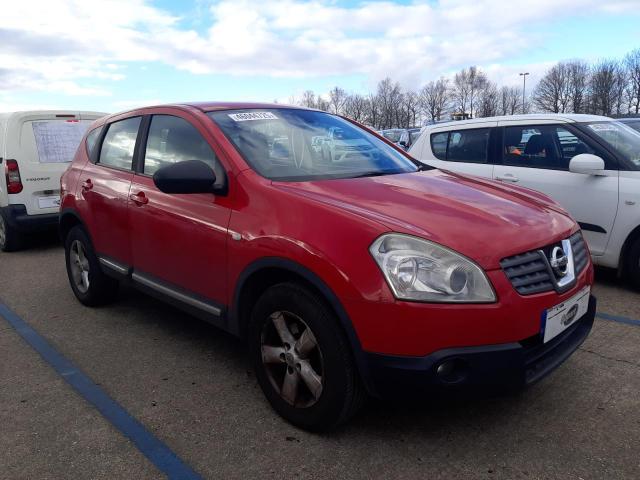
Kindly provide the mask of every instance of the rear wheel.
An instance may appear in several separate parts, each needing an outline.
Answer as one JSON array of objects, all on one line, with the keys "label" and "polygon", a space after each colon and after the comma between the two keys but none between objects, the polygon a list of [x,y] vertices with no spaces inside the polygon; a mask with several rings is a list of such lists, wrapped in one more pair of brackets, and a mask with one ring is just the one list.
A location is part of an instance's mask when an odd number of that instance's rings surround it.
[{"label": "rear wheel", "polygon": [[260,386],[274,409],[289,422],[304,429],[319,431],[333,428],[349,419],[360,407],[364,395],[348,344],[334,315],[316,295],[302,287],[289,282],[270,287],[259,299],[254,308],[249,328],[249,341],[252,360]]},{"label": "rear wheel", "polygon": [[5,214],[0,211],[0,250],[7,252],[15,251],[21,248],[22,244],[22,236],[16,229],[10,226],[5,216]]},{"label": "rear wheel", "polygon": [[635,289],[640,290],[640,239],[636,239],[629,250],[625,260],[625,271],[627,279]]},{"label": "rear wheel", "polygon": [[71,229],[65,240],[65,253],[68,277],[72,290],[80,302],[88,306],[96,306],[105,304],[114,300],[118,290],[119,282],[103,273],[96,255],[86,233],[79,225]]}]

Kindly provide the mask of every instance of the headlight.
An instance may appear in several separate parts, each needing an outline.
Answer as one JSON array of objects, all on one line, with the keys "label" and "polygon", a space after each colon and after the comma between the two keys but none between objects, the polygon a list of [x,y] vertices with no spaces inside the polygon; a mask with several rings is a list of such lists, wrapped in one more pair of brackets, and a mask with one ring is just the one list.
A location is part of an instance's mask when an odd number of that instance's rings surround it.
[{"label": "headlight", "polygon": [[493,290],[486,276],[481,268],[470,260],[451,250],[429,241],[401,234],[385,234],[378,238],[370,247],[370,251],[383,273],[396,298],[404,300],[431,302],[444,302],[477,303],[494,302],[496,298]]}]

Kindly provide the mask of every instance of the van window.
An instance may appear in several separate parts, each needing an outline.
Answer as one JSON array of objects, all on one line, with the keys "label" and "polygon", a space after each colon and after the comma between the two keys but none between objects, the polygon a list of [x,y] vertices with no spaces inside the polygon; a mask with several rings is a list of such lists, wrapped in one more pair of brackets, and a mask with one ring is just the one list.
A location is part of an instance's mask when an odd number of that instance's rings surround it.
[{"label": "van window", "polygon": [[191,160],[199,160],[209,165],[215,171],[217,182],[223,183],[225,176],[224,172],[212,148],[195,127],[183,118],[167,115],[153,115],[151,122],[146,146],[143,173],[151,176],[160,168],[175,163]]},{"label": "van window", "polygon": [[112,123],[108,126],[108,130],[103,141],[98,162],[101,164],[121,169],[131,170],[137,134],[141,119],[140,117],[134,117]]},{"label": "van window", "polygon": [[489,127],[482,129],[468,129],[450,132],[447,150],[447,155],[446,159],[450,161],[470,163],[486,163],[490,131]]},{"label": "van window", "polygon": [[64,163],[71,162],[82,139],[88,127],[93,122],[86,120],[41,120],[25,123],[25,128],[28,128],[28,123],[31,123],[39,159],[39,163]]},{"label": "van window", "polygon": [[446,153],[448,137],[449,136],[448,132],[443,132],[434,134],[430,135],[431,146],[432,150],[435,157],[440,160],[446,160]]},{"label": "van window", "polygon": [[506,127],[504,137],[504,164],[524,167],[568,170],[570,160],[576,155],[583,153],[595,153],[592,148],[570,131],[563,127],[550,125],[537,125],[531,126]]}]

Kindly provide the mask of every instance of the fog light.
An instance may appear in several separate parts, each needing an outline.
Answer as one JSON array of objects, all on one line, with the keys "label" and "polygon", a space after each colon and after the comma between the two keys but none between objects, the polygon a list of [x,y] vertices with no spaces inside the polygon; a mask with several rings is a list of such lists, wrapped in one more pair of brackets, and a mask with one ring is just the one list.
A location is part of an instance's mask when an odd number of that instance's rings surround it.
[{"label": "fog light", "polygon": [[454,361],[445,361],[438,366],[436,371],[438,376],[443,377],[449,377],[453,373],[455,369],[455,365]]},{"label": "fog light", "polygon": [[457,383],[465,381],[469,372],[469,364],[464,360],[460,358],[454,358],[442,361],[436,368],[436,375],[442,382],[449,383]]}]

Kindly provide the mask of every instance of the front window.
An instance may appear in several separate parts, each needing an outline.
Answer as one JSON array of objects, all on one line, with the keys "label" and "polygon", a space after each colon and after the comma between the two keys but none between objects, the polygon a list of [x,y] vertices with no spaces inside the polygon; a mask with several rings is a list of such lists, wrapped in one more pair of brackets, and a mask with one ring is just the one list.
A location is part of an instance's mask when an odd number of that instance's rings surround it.
[{"label": "front window", "polygon": [[413,172],[417,171],[416,165],[403,155],[379,139],[342,118],[322,112],[298,109],[264,109],[250,110],[216,111],[208,114],[233,144],[251,167],[261,175],[272,180],[297,181],[331,178],[348,178]]},{"label": "front window", "polygon": [[382,132],[382,134],[385,138],[393,143],[397,143],[399,141],[402,131],[400,130],[387,130]]},{"label": "front window", "polygon": [[624,160],[633,164],[636,169],[640,169],[640,133],[625,125],[619,122],[608,121],[602,122],[594,122],[582,124],[584,128],[593,134],[601,140]]}]

